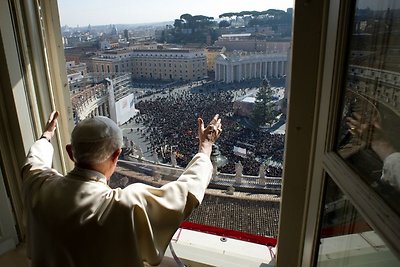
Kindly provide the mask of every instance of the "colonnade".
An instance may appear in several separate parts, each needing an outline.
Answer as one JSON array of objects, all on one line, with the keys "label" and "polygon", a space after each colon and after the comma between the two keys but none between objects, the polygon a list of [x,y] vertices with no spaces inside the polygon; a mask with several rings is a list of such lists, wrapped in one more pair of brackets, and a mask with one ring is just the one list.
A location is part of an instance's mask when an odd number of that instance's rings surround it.
[{"label": "colonnade", "polygon": [[249,79],[269,77],[277,77],[286,75],[288,66],[287,65],[287,55],[260,56],[256,54],[256,55],[247,56],[243,58],[241,57],[232,57],[234,58],[225,57],[217,58],[216,62],[215,71],[215,81],[221,81],[227,83],[237,82]]},{"label": "colonnade", "polygon": [[80,121],[84,119],[89,117],[100,116],[104,116],[109,117],[110,115],[110,111],[108,101],[108,97],[104,96],[100,99],[92,99],[90,98],[79,106],[75,107],[75,110],[78,121]]},{"label": "colonnade", "polygon": [[397,72],[362,66],[350,65],[348,75],[348,80],[351,84],[350,87],[354,86],[357,91],[362,94],[366,95],[371,98],[380,101],[380,103],[385,105],[394,111],[399,114],[400,112],[400,73]]}]

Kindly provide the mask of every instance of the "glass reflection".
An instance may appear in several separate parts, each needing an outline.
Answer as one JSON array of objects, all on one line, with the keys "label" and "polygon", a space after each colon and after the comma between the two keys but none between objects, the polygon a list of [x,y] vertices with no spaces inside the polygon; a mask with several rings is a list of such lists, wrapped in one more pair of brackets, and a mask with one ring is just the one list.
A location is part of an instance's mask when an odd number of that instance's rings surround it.
[{"label": "glass reflection", "polygon": [[400,141],[399,137],[400,129],[400,104],[399,100],[400,62],[399,52],[400,42],[400,3],[396,1],[383,1],[370,3],[371,1],[361,0],[356,2],[352,33],[350,39],[347,70],[343,95],[342,115],[337,144],[338,153],[380,194],[384,197],[393,208],[399,211],[400,171]]},{"label": "glass reflection", "polygon": [[317,266],[386,266],[399,266],[400,262],[389,249],[384,242],[368,224],[333,181],[329,177],[327,180],[327,188],[325,196],[323,216],[320,234],[319,250],[317,262]]}]

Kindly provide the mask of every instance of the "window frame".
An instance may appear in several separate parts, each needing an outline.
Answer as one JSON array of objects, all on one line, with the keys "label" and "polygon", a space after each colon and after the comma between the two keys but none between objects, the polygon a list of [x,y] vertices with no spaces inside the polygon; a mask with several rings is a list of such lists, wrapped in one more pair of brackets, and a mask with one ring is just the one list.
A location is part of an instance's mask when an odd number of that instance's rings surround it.
[{"label": "window frame", "polygon": [[[318,160],[315,149],[321,144],[317,142],[318,118],[318,111],[321,99],[321,90],[322,82],[326,35],[326,29],[328,25],[328,15],[329,1],[317,1],[295,0],[292,40],[292,50],[289,63],[291,68],[287,75],[288,83],[288,112],[284,161],[283,180],[278,241],[277,266],[312,266],[304,261],[307,256],[304,251],[312,252],[313,248],[310,244],[314,236],[306,236],[308,223],[313,223],[312,228],[318,223],[317,218],[312,221],[306,221],[311,197],[320,197],[321,192],[311,192],[311,184],[319,180],[322,173],[313,176],[313,169],[314,165],[318,166]],[[304,67],[304,62],[307,62],[307,68]]]},{"label": "window frame", "polygon": [[[338,101],[338,92],[335,88],[340,85],[344,59],[343,48],[346,43],[345,27],[350,17],[348,10],[351,0],[329,1],[296,0],[295,9],[292,59],[293,63],[288,77],[290,81],[289,112],[285,150],[284,182],[281,209],[278,259],[277,266],[311,266],[316,255],[317,240],[325,173],[329,174],[347,195],[352,195],[352,202],[367,220],[389,245],[397,251],[399,245],[392,242],[399,240],[398,233],[393,234],[400,221],[398,216],[391,214],[386,204],[368,188],[361,187],[366,184],[334,153],[328,153],[332,148],[336,109]],[[59,20],[57,1],[47,0],[9,0],[11,13],[7,17],[13,24],[8,23],[7,35],[15,38],[8,38],[10,43],[0,42],[0,56],[13,63],[9,65],[0,67],[1,72],[9,75],[2,75],[1,96],[0,136],[5,137],[0,143],[2,164],[7,167],[4,175],[8,181],[19,227],[23,229],[19,168],[29,147],[40,134],[50,112],[56,107],[61,113],[58,129],[55,140],[55,152],[54,167],[65,173],[73,166],[64,153],[63,146],[69,142],[69,136],[73,126],[72,110],[69,99],[69,92]],[[19,75],[22,83],[16,83],[18,88],[14,87],[12,74]],[[379,215],[389,216],[391,220],[383,221]],[[308,68],[304,68],[303,62],[307,62]],[[3,155],[13,155],[17,156],[8,158]]]},{"label": "window frame", "polygon": [[[353,0],[327,1],[328,7],[307,1],[297,0],[295,6],[295,15],[294,24],[291,84],[285,160],[284,179],[278,245],[277,266],[314,266],[318,255],[319,241],[319,234],[326,176],[330,176],[369,224],[385,242],[392,251],[400,256],[400,232],[400,217],[383,200],[373,189],[368,186],[358,174],[354,172],[334,150],[334,145],[336,137],[337,117],[340,105],[341,87],[344,83],[344,72],[346,68],[347,46],[351,28]],[[301,23],[304,17],[311,17],[316,25],[318,20],[326,24],[326,28],[320,36],[320,59],[315,59],[311,43],[309,48],[299,47],[302,43],[310,42],[314,39],[307,35],[307,31],[315,32],[318,26]],[[293,105],[291,101],[302,103],[308,112],[310,103],[314,103],[315,112],[310,112],[309,117],[312,122],[309,132],[310,136],[302,138],[298,132],[307,125],[300,120],[296,121],[302,115],[293,115],[300,108]],[[303,83],[296,82],[296,77],[301,77],[297,81],[312,79],[316,83],[316,87],[309,87],[305,94],[315,93],[317,100],[313,102],[302,99],[293,91]],[[290,142],[307,142],[312,146],[309,154],[293,147]],[[307,58],[307,68],[315,66],[319,69],[314,78],[307,75],[307,70],[301,69],[301,63]],[[297,157],[302,159],[299,163],[306,165],[303,171],[291,162]],[[309,156],[308,161],[302,158]],[[307,82],[304,87],[309,86]]]},{"label": "window frame", "polygon": [[24,238],[25,234],[23,214],[22,188],[22,178],[19,172],[25,161],[25,156],[33,142],[39,138],[50,114],[56,107],[60,114],[56,135],[53,139],[54,151],[53,166],[64,174],[74,166],[67,158],[63,146],[69,142],[69,138],[73,123],[64,55],[59,22],[58,9],[55,1],[47,0],[40,1],[30,0],[9,0],[1,2],[1,21],[0,60],[5,63],[0,65],[0,85],[1,89],[0,106],[1,115],[0,120],[0,154],[2,170],[13,208],[20,239]]},{"label": "window frame", "polygon": [[327,44],[335,42],[329,40],[336,36],[336,43],[334,49],[335,55],[332,72],[325,75],[324,80],[327,86],[323,86],[323,101],[329,105],[321,105],[321,113],[320,121],[327,121],[329,126],[321,130],[321,136],[325,136],[326,149],[321,155],[323,169],[346,195],[347,197],[366,221],[383,240],[388,247],[400,257],[400,245],[398,241],[400,240],[400,215],[395,212],[376,191],[371,188],[360,175],[355,172],[337,153],[334,146],[337,135],[336,129],[339,124],[337,113],[338,115],[340,111],[341,97],[343,91],[340,89],[344,86],[347,68],[347,59],[351,32],[355,6],[355,1],[344,0],[340,1],[332,1],[330,16],[336,16],[340,18],[335,20],[339,22],[328,31],[328,39]]}]

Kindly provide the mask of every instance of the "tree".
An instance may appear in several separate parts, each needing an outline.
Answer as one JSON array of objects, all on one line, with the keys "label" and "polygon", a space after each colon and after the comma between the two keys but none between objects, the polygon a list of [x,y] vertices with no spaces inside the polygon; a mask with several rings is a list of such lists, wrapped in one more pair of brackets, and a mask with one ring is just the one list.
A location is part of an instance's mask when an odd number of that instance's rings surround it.
[{"label": "tree", "polygon": [[237,15],[235,14],[237,13],[231,12],[227,12],[229,13],[224,13],[220,15],[219,14],[219,18],[224,18],[225,17],[230,18]]},{"label": "tree", "polygon": [[186,21],[187,22],[191,21],[193,20],[193,16],[191,14],[185,13],[186,14],[182,14],[180,17],[180,19],[182,19]]},{"label": "tree", "polygon": [[219,23],[219,28],[225,28],[230,27],[231,23],[229,21],[225,20],[221,20]]},{"label": "tree", "polygon": [[180,44],[193,43],[206,44],[214,42],[218,38],[218,34],[216,30],[218,25],[214,18],[202,15],[192,15],[187,13],[181,15],[179,19],[175,19],[172,29],[166,29],[166,32],[161,40],[166,41],[170,43],[175,43]]},{"label": "tree", "polygon": [[181,19],[175,19],[174,23],[174,27],[177,29],[181,29],[183,25],[184,21]]},{"label": "tree", "polygon": [[272,123],[276,116],[276,113],[274,109],[274,103],[272,102],[273,98],[273,93],[270,85],[268,80],[264,79],[261,84],[259,90],[256,95],[255,105],[253,110],[252,117],[253,122],[258,126],[266,125],[264,124],[268,123]]}]

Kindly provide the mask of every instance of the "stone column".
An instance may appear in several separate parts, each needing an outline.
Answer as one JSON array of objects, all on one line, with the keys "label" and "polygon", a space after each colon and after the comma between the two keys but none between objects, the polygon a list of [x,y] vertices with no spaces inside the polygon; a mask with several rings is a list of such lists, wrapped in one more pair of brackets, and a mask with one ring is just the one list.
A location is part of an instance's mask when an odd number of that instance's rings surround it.
[{"label": "stone column", "polygon": [[108,107],[106,103],[103,103],[103,110],[104,116],[108,117],[107,107],[108,109]]},{"label": "stone column", "polygon": [[279,61],[276,61],[276,72],[275,76],[278,76],[279,74],[280,69],[279,66]]},{"label": "stone column", "polygon": [[250,79],[252,74],[252,63],[248,63],[247,66],[248,64],[248,74],[247,78]]},{"label": "stone column", "polygon": [[283,61],[283,75],[286,75],[286,66],[287,68],[286,64],[287,66],[287,61]]},{"label": "stone column", "polygon": [[224,68],[224,81],[227,82],[227,66],[225,63]]},{"label": "stone column", "polygon": [[227,66],[227,77],[228,83],[231,83],[232,82],[233,70],[233,65],[229,64]]},{"label": "stone column", "polygon": [[100,116],[104,116],[103,103],[99,105],[99,114]]},{"label": "stone column", "polygon": [[261,65],[261,73],[262,77],[266,76],[266,65],[267,63],[266,62],[262,62]]}]

